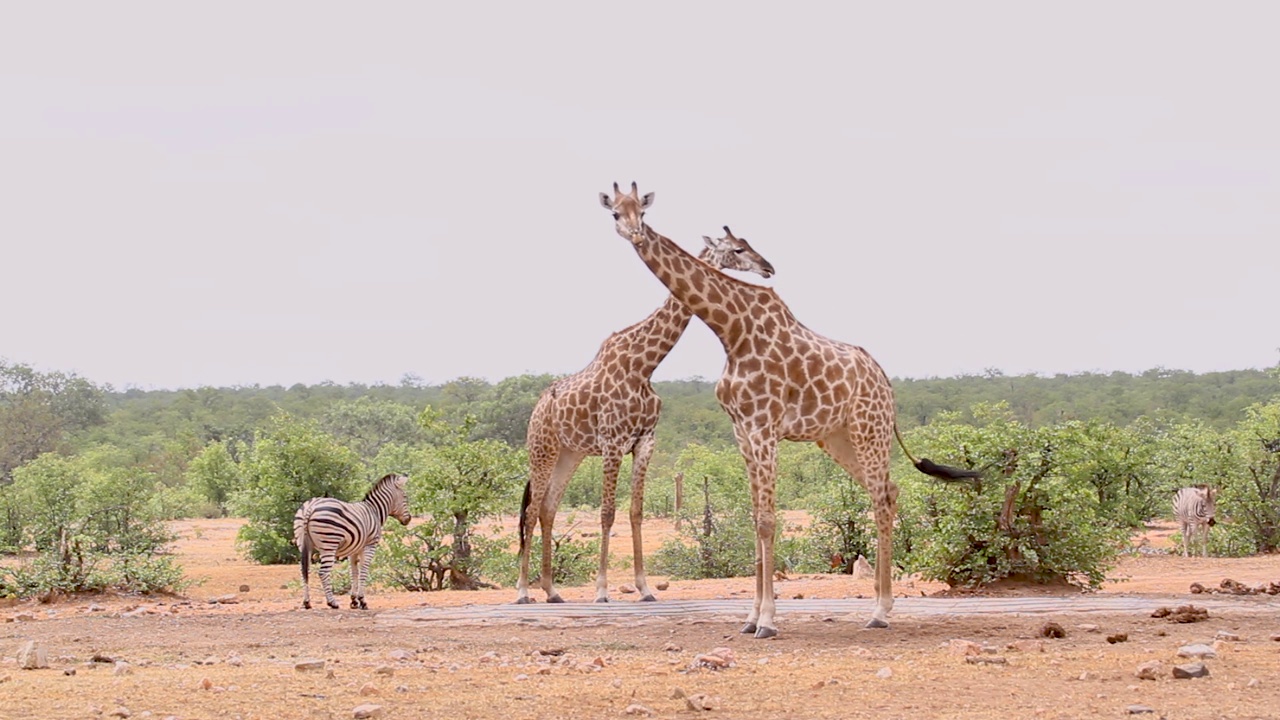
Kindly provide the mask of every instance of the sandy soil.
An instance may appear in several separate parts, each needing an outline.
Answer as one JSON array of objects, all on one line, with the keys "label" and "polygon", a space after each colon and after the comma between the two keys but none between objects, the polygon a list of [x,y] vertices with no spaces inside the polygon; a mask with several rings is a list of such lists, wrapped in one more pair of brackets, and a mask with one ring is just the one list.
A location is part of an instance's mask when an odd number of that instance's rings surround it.
[{"label": "sandy soil", "polygon": [[[369,596],[371,611],[301,610],[296,567],[261,567],[238,558],[233,543],[237,519],[177,522],[177,559],[199,583],[182,597],[92,597],[0,606],[0,718],[353,718],[358,705],[377,705],[385,718],[628,718],[627,707],[640,704],[658,718],[702,715],[676,694],[706,694],[710,716],[732,718],[1067,718],[1123,716],[1130,705],[1147,705],[1166,718],[1280,718],[1280,643],[1269,639],[1280,631],[1278,613],[1243,600],[1238,610],[1215,611],[1206,622],[1182,625],[1140,614],[999,615],[898,618],[887,632],[862,629],[863,619],[783,618],[779,637],[762,642],[737,633],[737,623],[706,617],[573,625],[406,623],[393,618],[414,607],[509,603],[515,591],[412,593],[377,590]],[[1124,558],[1101,593],[1169,596],[1191,603],[1190,582],[1214,586],[1227,577],[1249,584],[1280,581],[1280,558],[1202,559],[1140,554]],[[842,598],[874,595],[870,580],[823,574],[790,578],[776,585],[781,598]],[[1212,641],[1219,630],[1239,635],[1241,642],[1220,642],[1207,679],[1174,680],[1169,673],[1181,644]],[[659,599],[751,598],[752,581],[674,581]],[[947,646],[953,639],[967,639],[991,647],[1005,664],[971,664]],[[19,670],[15,656],[32,639],[47,649],[49,669]],[[695,657],[728,647],[734,664],[716,671],[699,666]],[[905,579],[894,588],[902,595],[933,594],[942,586]],[[646,546],[656,548],[672,529],[656,519],[646,523]],[[1138,681],[1133,670],[1150,659],[1166,666],[1157,681]],[[1067,637],[1033,643],[1046,620],[1059,622]],[[1171,528],[1155,526],[1147,535],[1149,548],[1167,548]],[[588,602],[593,588],[577,587],[562,591],[569,602]],[[613,543],[614,551],[630,549],[628,530],[622,522]],[[294,669],[307,658],[325,661],[320,670]],[[630,581],[630,571],[614,570],[613,585]],[[1113,633],[1128,633],[1128,642],[1107,643]],[[1033,640],[1031,648],[1008,649],[1017,640]],[[230,595],[236,603],[209,603],[210,598]],[[615,602],[633,602],[634,597],[614,592]],[[1001,594],[1046,592],[1022,587]]]}]

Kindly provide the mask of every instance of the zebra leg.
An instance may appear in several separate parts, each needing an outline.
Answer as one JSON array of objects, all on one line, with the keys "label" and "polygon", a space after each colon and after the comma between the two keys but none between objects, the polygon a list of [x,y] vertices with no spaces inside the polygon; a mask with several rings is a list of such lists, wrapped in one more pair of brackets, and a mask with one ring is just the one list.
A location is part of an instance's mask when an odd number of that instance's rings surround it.
[{"label": "zebra leg", "polygon": [[327,604],[330,608],[335,609],[339,607],[333,592],[331,580],[331,573],[336,560],[335,556],[332,551],[322,551],[320,557],[319,573]]},{"label": "zebra leg", "polygon": [[353,585],[352,607],[364,610],[368,609],[365,597],[365,591],[368,584],[368,575],[372,559],[376,551],[376,543],[368,544],[361,554],[358,573],[353,566],[353,583],[357,583],[356,579],[358,576],[358,584]]}]

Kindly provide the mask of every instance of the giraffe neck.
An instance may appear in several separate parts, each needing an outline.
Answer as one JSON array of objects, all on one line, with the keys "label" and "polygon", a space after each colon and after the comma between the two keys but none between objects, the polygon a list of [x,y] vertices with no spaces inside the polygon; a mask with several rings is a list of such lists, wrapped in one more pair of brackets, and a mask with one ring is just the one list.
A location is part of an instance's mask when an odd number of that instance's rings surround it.
[{"label": "giraffe neck", "polygon": [[684,305],[688,311],[697,316],[717,335],[727,352],[731,351],[745,335],[753,324],[752,311],[770,305],[768,299],[774,295],[769,289],[732,278],[708,265],[681,248],[675,243],[646,225],[646,238],[635,244],[636,251],[651,271],[672,292],[672,298]]},{"label": "giraffe neck", "polygon": [[[607,342],[607,347],[613,360],[629,362],[632,373],[648,378],[672,350],[686,329],[693,314],[684,303],[673,295],[669,295],[666,301],[645,319],[614,334]],[[704,250],[697,258],[701,263],[710,260],[710,253]]]}]

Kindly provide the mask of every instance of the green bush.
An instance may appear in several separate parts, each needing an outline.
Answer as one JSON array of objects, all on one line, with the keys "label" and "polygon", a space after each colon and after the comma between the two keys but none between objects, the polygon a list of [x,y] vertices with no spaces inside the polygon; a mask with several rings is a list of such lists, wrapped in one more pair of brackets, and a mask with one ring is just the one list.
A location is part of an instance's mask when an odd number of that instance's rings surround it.
[{"label": "green bush", "polygon": [[298,563],[299,555],[293,539],[293,518],[300,505],[310,498],[328,496],[351,502],[360,500],[369,487],[363,480],[364,470],[355,453],[321,430],[315,421],[297,420],[286,415],[277,415],[267,429],[259,432],[242,466],[243,484],[229,497],[228,506],[233,513],[248,519],[237,535],[237,542],[252,560],[265,564]]}]

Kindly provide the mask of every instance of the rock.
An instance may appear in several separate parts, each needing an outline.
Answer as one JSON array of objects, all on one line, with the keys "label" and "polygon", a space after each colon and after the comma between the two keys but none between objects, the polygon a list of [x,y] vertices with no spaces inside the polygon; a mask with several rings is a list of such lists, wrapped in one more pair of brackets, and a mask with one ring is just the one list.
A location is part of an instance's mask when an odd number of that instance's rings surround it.
[{"label": "rock", "polygon": [[243,666],[243,661],[238,655],[234,655],[229,656],[226,662],[229,666],[239,667]]},{"label": "rock", "polygon": [[1106,639],[1109,644],[1115,644],[1125,642],[1128,640],[1128,633],[1114,633],[1116,634],[1108,635]]},{"label": "rock", "polygon": [[217,664],[221,660],[216,656],[209,656],[202,660],[195,661],[195,664],[200,665],[213,665]]},{"label": "rock", "polygon": [[514,681],[520,682],[527,681],[530,677],[526,674],[522,673],[514,676]]},{"label": "rock", "polygon": [[113,665],[112,675],[119,676],[128,675],[133,673],[133,668],[128,662],[122,661],[118,661]]},{"label": "rock", "polygon": [[49,667],[47,656],[47,651],[43,645],[34,641],[28,641],[21,647],[17,656],[17,663],[20,668],[25,669],[40,669]]},{"label": "rock", "polygon": [[321,659],[307,659],[296,662],[294,666],[295,670],[300,671],[320,670],[325,668],[325,660]]},{"label": "rock", "polygon": [[1201,583],[1197,582],[1192,582],[1189,588],[1189,592],[1192,594],[1201,594],[1205,592],[1205,587]]},{"label": "rock", "polygon": [[487,652],[478,659],[478,663],[492,663],[500,660],[500,656],[494,651]]},{"label": "rock", "polygon": [[1273,634],[1269,636],[1269,640],[1273,641],[1280,642],[1280,633],[1276,633],[1278,634]]},{"label": "rock", "polygon": [[127,718],[131,717],[132,713],[127,707],[119,706],[109,714],[110,717]]},{"label": "rock", "polygon": [[637,592],[637,588],[631,584],[623,584],[618,587],[619,593],[624,594],[632,594]]},{"label": "rock", "polygon": [[1167,617],[1170,622],[1183,623],[1188,623],[1199,622],[1207,620],[1209,616],[1207,610],[1193,605],[1183,605],[1173,609]]},{"label": "rock", "polygon": [[1153,713],[1156,711],[1152,708],[1144,705],[1134,704],[1126,707],[1125,712],[1131,715]]},{"label": "rock", "polygon": [[208,602],[211,604],[238,604],[239,600],[238,596],[234,594],[227,594],[211,598]]},{"label": "rock", "polygon": [[1261,686],[1261,681],[1256,678],[1252,678],[1247,682],[1246,687],[1251,688],[1256,688]]},{"label": "rock", "polygon": [[367,682],[361,686],[358,692],[360,696],[380,695],[380,690],[372,683]]},{"label": "rock", "polygon": [[672,643],[668,643],[662,648],[666,652],[679,652],[682,650],[682,646]]},{"label": "rock", "polygon": [[240,593],[246,593],[250,592],[250,586],[246,584],[241,584],[238,589]]},{"label": "rock", "polygon": [[353,717],[359,720],[367,718],[375,718],[381,716],[382,712],[382,706],[371,704],[363,704],[353,708]]},{"label": "rock", "polygon": [[374,674],[378,675],[391,676],[395,674],[395,669],[389,666],[378,666],[374,671]]},{"label": "rock", "polygon": [[660,591],[664,591],[668,589],[670,585],[668,581],[664,580],[656,583],[654,588]]},{"label": "rock", "polygon": [[883,679],[887,679],[891,678],[893,674],[892,670],[888,667],[884,667],[879,670],[875,673],[875,677]]},{"label": "rock", "polygon": [[1178,649],[1177,654],[1180,657],[1196,659],[1211,659],[1217,657],[1213,648],[1204,644],[1191,644],[1183,646]]},{"label": "rock", "polygon": [[1095,624],[1080,624],[1076,627],[1084,632],[1094,633],[1099,632],[1099,626]]},{"label": "rock", "polygon": [[968,664],[1007,664],[1007,659],[1001,656],[985,655],[971,655],[964,658]]},{"label": "rock", "polygon": [[954,639],[949,642],[950,653],[954,655],[961,655],[965,656],[978,655],[982,653],[982,646],[977,643],[968,640],[958,639]]},{"label": "rock", "polygon": [[1203,663],[1198,662],[1174,666],[1172,670],[1172,674],[1174,678],[1181,679],[1207,677],[1209,674],[1208,668]]},{"label": "rock", "polygon": [[729,660],[720,656],[711,654],[699,654],[694,659],[691,667],[703,667],[714,670],[722,669],[730,665]]},{"label": "rock", "polygon": [[1219,630],[1215,635],[1215,639],[1230,642],[1241,642],[1241,637],[1234,633],[1224,630]]},{"label": "rock", "polygon": [[62,671],[65,676],[75,676],[77,671],[76,668],[67,668]]},{"label": "rock", "polygon": [[1047,622],[1040,628],[1040,636],[1048,638],[1065,638],[1067,634],[1061,625],[1055,622]]},{"label": "rock", "polygon": [[204,690],[209,691],[213,686],[213,682],[207,677],[201,679],[199,683],[199,687]]},{"label": "rock", "polygon": [[26,612],[21,612],[15,614],[12,618],[13,621],[20,622],[27,622],[34,621],[35,617],[32,613]]},{"label": "rock", "polygon": [[1045,646],[1043,640],[1035,639],[1022,639],[1009,643],[1005,648],[1022,652],[1045,652]]},{"label": "rock", "polygon": [[1143,680],[1156,680],[1158,676],[1163,670],[1163,663],[1158,660],[1153,660],[1142,663],[1136,668],[1135,673],[1136,677]]},{"label": "rock", "polygon": [[629,715],[642,715],[648,717],[654,714],[653,710],[643,705],[637,703],[633,703],[624,709],[624,714]]},{"label": "rock", "polygon": [[673,688],[669,696],[670,699],[682,699],[688,696],[687,695],[686,692],[681,688],[677,686]]},{"label": "rock", "polygon": [[414,658],[414,654],[408,651],[401,649],[396,649],[387,653],[387,657],[392,660],[403,661],[411,660]]},{"label": "rock", "polygon": [[695,711],[707,711],[716,709],[718,703],[716,699],[711,697],[704,693],[695,693],[697,694],[685,697],[685,702],[687,709]]},{"label": "rock", "polygon": [[607,661],[602,657],[598,656],[592,660],[590,664],[595,666],[599,668],[603,668],[607,666]]}]

